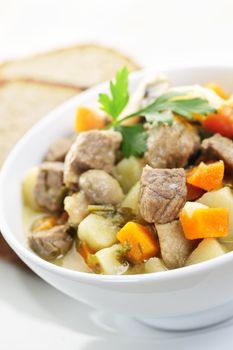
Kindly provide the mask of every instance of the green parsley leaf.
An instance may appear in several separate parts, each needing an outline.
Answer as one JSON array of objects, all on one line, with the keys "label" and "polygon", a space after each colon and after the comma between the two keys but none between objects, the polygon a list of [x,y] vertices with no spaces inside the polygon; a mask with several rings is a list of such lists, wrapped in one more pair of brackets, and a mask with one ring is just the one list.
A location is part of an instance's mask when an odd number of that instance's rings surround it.
[{"label": "green parsley leaf", "polygon": [[182,116],[191,121],[195,120],[193,119],[193,113],[202,114],[204,115],[210,113],[214,112],[215,110],[209,103],[207,99],[199,97],[189,97],[189,94],[184,95],[184,94],[177,92],[169,92],[160,96],[153,102],[149,105],[142,109],[125,118],[128,119],[136,115],[145,115],[148,119],[148,115],[153,114],[158,112],[160,113],[166,111],[170,111],[178,114]]},{"label": "green parsley leaf", "polygon": [[128,86],[128,78],[129,72],[127,67],[125,67],[116,73],[115,82],[111,81],[110,84],[110,90],[111,96],[107,95],[108,94],[100,93],[99,95],[99,99],[98,100],[101,106],[101,109],[107,113],[116,121],[118,117],[123,110],[127,104],[129,99]]},{"label": "green parsley leaf", "polygon": [[148,135],[144,128],[142,124],[136,124],[130,126],[116,125],[115,130],[121,133],[123,138],[123,143],[122,141],[121,149],[125,158],[127,158],[131,155],[133,155],[137,157],[139,157],[143,156],[143,155],[147,149],[147,139]]},{"label": "green parsley leaf", "polygon": [[165,112],[161,112],[149,113],[145,113],[144,116],[145,117],[147,122],[156,125],[161,125],[165,124],[170,126],[173,124],[174,118],[173,118],[174,116],[172,112],[170,111],[163,111]]},{"label": "green parsley leaf", "polygon": [[214,108],[210,106],[208,100],[205,99],[200,97],[197,97],[193,98],[184,98],[172,99],[170,102],[170,109],[174,112],[182,116],[187,118],[189,120],[194,120],[193,115],[195,113],[205,115],[214,112],[215,110]]}]

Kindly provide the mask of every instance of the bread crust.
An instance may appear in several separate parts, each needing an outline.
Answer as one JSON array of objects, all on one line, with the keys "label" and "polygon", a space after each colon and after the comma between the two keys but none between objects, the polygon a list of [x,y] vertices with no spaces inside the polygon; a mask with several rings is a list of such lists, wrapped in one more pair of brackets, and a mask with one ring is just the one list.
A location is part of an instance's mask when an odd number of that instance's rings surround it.
[{"label": "bread crust", "polygon": [[[65,87],[71,87],[83,90],[99,83],[105,80],[111,79],[114,76],[117,69],[125,65],[132,71],[140,69],[140,66],[130,58],[115,49],[95,44],[86,44],[69,46],[65,48],[61,48],[16,60],[10,60],[0,64],[0,80],[18,79],[53,84],[53,83],[61,85]],[[75,61],[75,55],[80,64],[76,66],[78,75],[74,77],[75,74],[71,74],[70,69],[70,65],[62,66],[62,79],[60,75],[59,63],[62,61],[61,56],[63,54],[63,63],[65,59],[70,60],[72,56]],[[30,65],[41,64],[41,61],[49,65],[52,70],[56,65],[54,62],[50,65],[50,61],[52,57],[57,63],[57,73],[53,72],[50,77],[40,66],[34,72],[30,71]],[[91,72],[89,77],[88,75],[88,70],[83,68],[89,66]],[[95,62],[96,53],[99,61]],[[16,72],[18,66],[19,72]],[[75,64],[74,66],[74,73],[75,71]]]}]

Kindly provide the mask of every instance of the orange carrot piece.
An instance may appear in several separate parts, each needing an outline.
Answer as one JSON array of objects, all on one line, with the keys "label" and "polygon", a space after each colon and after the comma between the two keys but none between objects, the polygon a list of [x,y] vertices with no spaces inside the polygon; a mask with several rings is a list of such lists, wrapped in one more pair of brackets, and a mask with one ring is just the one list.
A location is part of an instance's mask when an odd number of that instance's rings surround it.
[{"label": "orange carrot piece", "polygon": [[186,184],[187,190],[187,201],[193,201],[201,197],[205,192],[203,189],[196,187],[188,183]]},{"label": "orange carrot piece", "polygon": [[230,138],[232,138],[233,136],[233,107],[231,106],[223,106],[216,112],[218,113],[212,113],[205,117],[206,118],[202,121],[202,125],[204,129],[213,133],[218,133],[223,136]]},{"label": "orange carrot piece", "polygon": [[57,219],[55,217],[51,216],[46,216],[41,218],[40,218],[35,221],[32,225],[31,229],[33,233],[41,231],[45,231],[48,230],[57,225]]},{"label": "orange carrot piece", "polygon": [[135,263],[139,263],[157,255],[159,251],[159,245],[150,229],[147,227],[134,222],[129,221],[117,234],[117,238],[121,244],[129,247],[129,251],[127,253],[128,258]]},{"label": "orange carrot piece", "polygon": [[193,210],[191,216],[184,208],[180,213],[180,220],[186,239],[192,240],[197,239],[206,238],[223,237],[228,234],[229,220],[229,210],[225,208],[200,208]]},{"label": "orange carrot piece", "polygon": [[95,273],[100,273],[101,268],[100,267],[99,263],[95,255],[93,254],[95,253],[85,242],[81,241],[77,241],[76,245],[76,249],[79,254],[81,255],[89,269],[93,271]]},{"label": "orange carrot piece", "polygon": [[75,131],[78,132],[86,131],[94,129],[101,129],[105,127],[105,123],[103,119],[96,113],[92,109],[85,107],[79,107],[77,110],[75,120]]},{"label": "orange carrot piece", "polygon": [[229,94],[221,88],[218,84],[214,83],[209,83],[205,85],[205,86],[213,91],[220,97],[225,100],[229,98]]},{"label": "orange carrot piece", "polygon": [[93,253],[85,242],[82,242],[78,241],[76,247],[76,248],[78,252],[83,258],[86,263],[87,263],[89,258],[92,253]]},{"label": "orange carrot piece", "polygon": [[206,164],[202,162],[190,172],[187,175],[187,183],[207,191],[215,190],[221,188],[224,174],[224,164],[222,160],[209,164]]},{"label": "orange carrot piece", "polygon": [[138,124],[140,121],[140,117],[136,116],[134,117],[133,117],[124,121],[122,121],[122,125],[130,126],[136,124]]}]

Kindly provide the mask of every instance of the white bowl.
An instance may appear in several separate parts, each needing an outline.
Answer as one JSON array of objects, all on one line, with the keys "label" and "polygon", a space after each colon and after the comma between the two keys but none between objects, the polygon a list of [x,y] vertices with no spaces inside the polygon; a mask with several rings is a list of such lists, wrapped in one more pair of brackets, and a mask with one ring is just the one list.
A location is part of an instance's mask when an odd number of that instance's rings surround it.
[{"label": "white bowl", "polygon": [[[233,253],[229,253],[221,257],[199,264],[175,270],[143,275],[113,276],[91,274],[69,270],[54,265],[41,259],[27,247],[22,220],[22,208],[21,185],[23,177],[28,169],[41,162],[46,151],[52,141],[61,136],[68,134],[72,131],[75,112],[78,105],[88,105],[91,101],[96,100],[99,92],[107,91],[109,85],[105,83],[79,95],[55,110],[33,127],[14,148],[2,168],[0,178],[0,229],[9,244],[24,262],[34,271],[46,281],[69,296],[100,309],[137,318],[151,325],[166,329],[186,329],[197,328],[213,324],[226,319],[233,315]],[[195,66],[164,69],[163,71],[174,84],[184,84],[203,83],[215,81],[228,90],[233,92],[233,66],[221,66]],[[143,72],[132,75],[131,82],[132,91],[142,77]]]}]

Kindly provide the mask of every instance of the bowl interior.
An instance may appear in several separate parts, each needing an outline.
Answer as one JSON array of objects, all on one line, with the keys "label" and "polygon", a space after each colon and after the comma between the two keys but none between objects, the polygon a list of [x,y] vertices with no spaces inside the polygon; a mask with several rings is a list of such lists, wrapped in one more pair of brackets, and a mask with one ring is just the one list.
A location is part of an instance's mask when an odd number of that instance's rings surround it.
[{"label": "bowl interior", "polygon": [[[33,127],[21,140],[15,147],[9,156],[1,171],[0,180],[0,216],[1,228],[6,239],[14,247],[16,241],[25,246],[26,242],[22,220],[22,207],[21,184],[27,170],[33,166],[40,163],[51,142],[57,138],[73,132],[73,127],[75,111],[78,105],[87,105],[96,100],[99,92],[103,92],[108,90],[108,84],[103,84],[82,94],[74,98],[55,110]],[[171,81],[173,85],[178,85],[193,84],[197,83],[202,84],[214,81],[230,92],[233,91],[233,67],[219,66],[208,67],[206,66],[192,67],[165,69],[163,71]],[[143,76],[143,72],[132,74],[130,89],[133,91]]]}]

